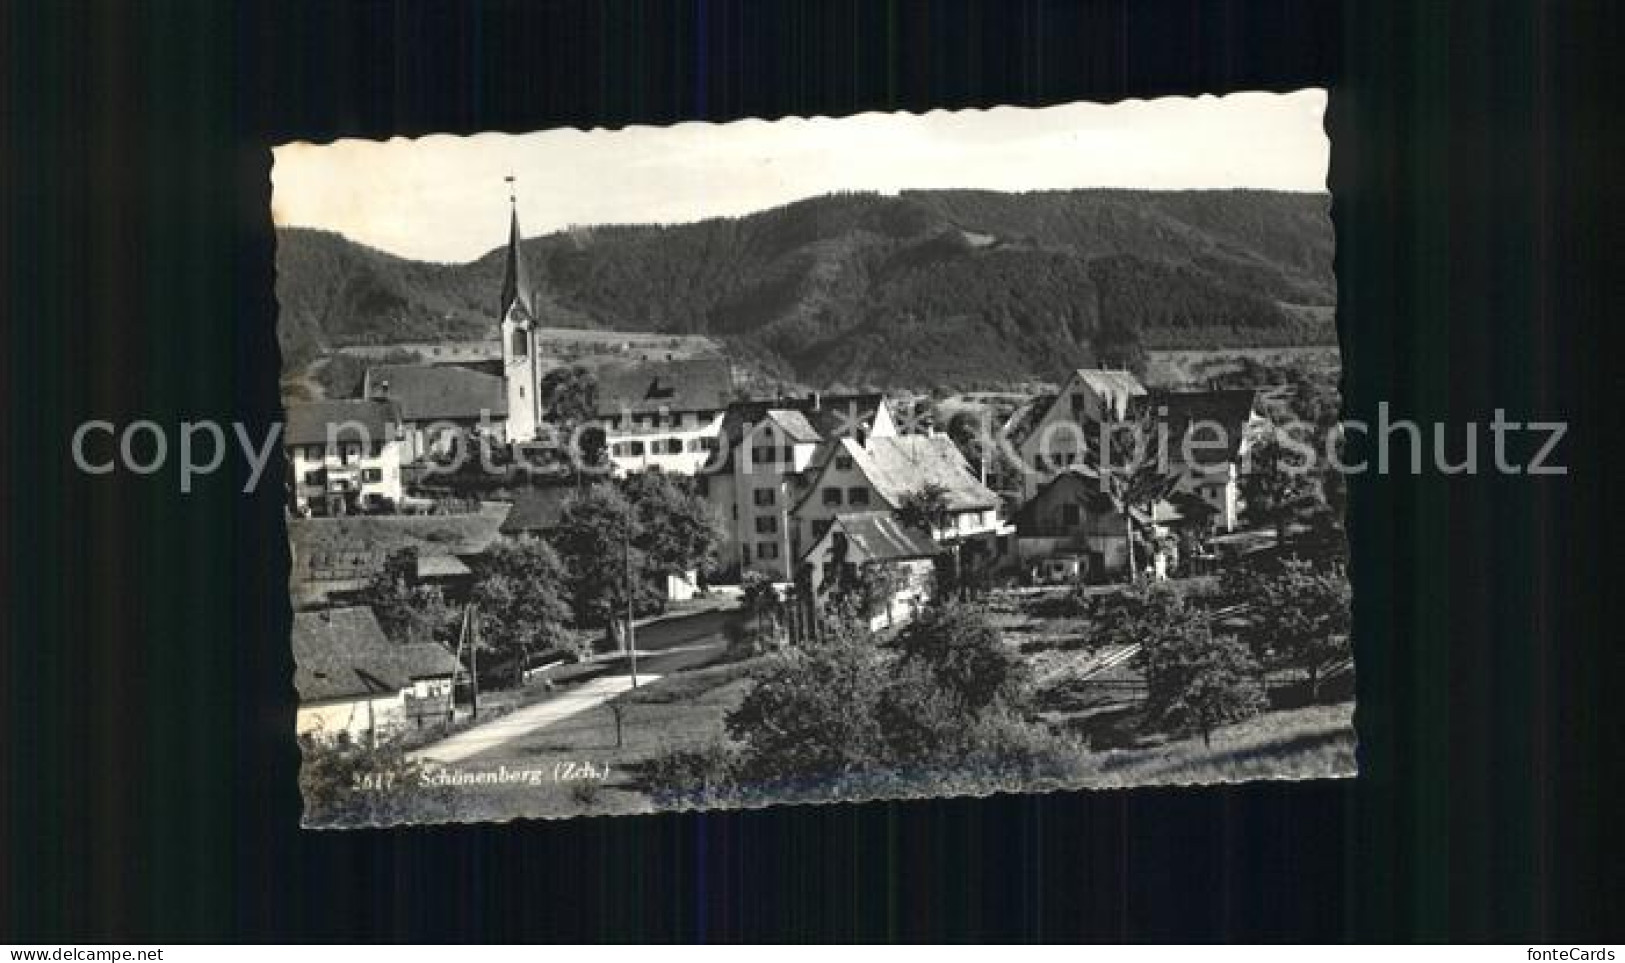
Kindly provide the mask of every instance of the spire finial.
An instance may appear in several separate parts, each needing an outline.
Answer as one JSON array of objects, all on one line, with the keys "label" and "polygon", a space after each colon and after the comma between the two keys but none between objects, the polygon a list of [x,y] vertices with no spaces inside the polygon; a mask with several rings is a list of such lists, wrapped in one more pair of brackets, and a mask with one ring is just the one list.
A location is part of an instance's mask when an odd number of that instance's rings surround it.
[{"label": "spire finial", "polygon": [[505,178],[509,191],[510,206],[516,206],[516,196],[515,187],[516,179],[514,175],[510,173]]}]

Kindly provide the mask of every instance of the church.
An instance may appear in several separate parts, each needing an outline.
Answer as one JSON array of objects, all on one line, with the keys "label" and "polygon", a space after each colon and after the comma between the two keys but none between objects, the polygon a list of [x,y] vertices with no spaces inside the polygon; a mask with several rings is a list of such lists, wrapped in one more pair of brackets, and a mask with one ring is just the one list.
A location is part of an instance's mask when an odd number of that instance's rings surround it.
[{"label": "church", "polygon": [[[611,363],[593,367],[597,385],[594,421],[605,431],[609,458],[617,473],[655,471],[694,474],[704,468],[716,452],[725,410],[736,397],[730,364],[723,358]],[[546,438],[548,421],[541,387],[547,372],[565,363],[545,351],[550,330],[541,323],[538,292],[532,283],[522,248],[522,235],[515,203],[510,195],[511,215],[499,309],[503,378],[507,410],[506,437],[510,444],[526,445]]]}]

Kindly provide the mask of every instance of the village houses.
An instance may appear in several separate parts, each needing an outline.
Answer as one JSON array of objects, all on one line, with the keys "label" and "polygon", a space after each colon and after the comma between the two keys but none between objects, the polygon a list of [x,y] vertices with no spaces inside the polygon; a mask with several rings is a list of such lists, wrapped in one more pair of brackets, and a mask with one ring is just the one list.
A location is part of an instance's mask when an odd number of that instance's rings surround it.
[{"label": "village houses", "polygon": [[361,399],[290,404],[282,438],[290,472],[289,487],[293,510],[299,515],[335,515],[384,510],[401,502],[402,422],[399,409],[391,402]]},{"label": "village houses", "polygon": [[896,423],[882,395],[825,396],[814,394],[804,398],[735,403],[728,410],[723,426],[724,450],[715,466],[711,466],[697,479],[701,493],[713,507],[726,535],[725,570],[762,572],[784,582],[790,579],[805,543],[790,514],[811,472],[820,463],[819,452],[828,450],[828,442],[850,436],[896,436]]},{"label": "village houses", "polygon": [[1239,494],[1240,469],[1251,434],[1263,417],[1256,412],[1255,392],[1251,389],[1149,392],[1130,371],[1080,369],[1072,373],[1056,395],[1027,414],[1032,427],[1021,431],[1017,447],[1022,459],[1022,497],[1027,503],[1059,476],[1080,465],[1099,466],[1091,452],[1099,452],[1102,423],[1123,422],[1140,413],[1148,414],[1146,446],[1151,456],[1160,459],[1179,490],[1196,495],[1213,508],[1213,525],[1226,532],[1237,527],[1241,505]]},{"label": "village houses", "polygon": [[477,432],[499,443],[504,440],[507,415],[507,399],[502,378],[456,365],[409,364],[371,366],[363,376],[363,398],[392,403],[398,408],[402,426],[402,461],[409,464],[431,458],[451,456],[458,439]]}]

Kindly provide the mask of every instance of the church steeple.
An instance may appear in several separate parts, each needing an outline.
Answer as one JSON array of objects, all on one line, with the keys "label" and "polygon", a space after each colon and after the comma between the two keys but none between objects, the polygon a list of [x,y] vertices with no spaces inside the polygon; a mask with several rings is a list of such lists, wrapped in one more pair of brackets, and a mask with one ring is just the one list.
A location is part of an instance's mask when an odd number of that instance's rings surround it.
[{"label": "church steeple", "polygon": [[522,239],[513,189],[514,179],[511,175],[507,177],[510,194],[510,234],[506,256],[506,266],[497,320],[500,326],[503,360],[503,374],[507,399],[505,435],[510,444],[534,441],[541,423],[539,403],[539,371],[537,363],[537,332],[532,290],[521,248]]},{"label": "church steeple", "polygon": [[515,320],[533,321],[534,317],[531,286],[521,248],[522,236],[518,218],[513,176],[509,175],[506,179],[509,186],[511,214],[510,233],[506,256],[505,273],[499,309],[499,319],[507,320],[517,303],[523,314]]}]

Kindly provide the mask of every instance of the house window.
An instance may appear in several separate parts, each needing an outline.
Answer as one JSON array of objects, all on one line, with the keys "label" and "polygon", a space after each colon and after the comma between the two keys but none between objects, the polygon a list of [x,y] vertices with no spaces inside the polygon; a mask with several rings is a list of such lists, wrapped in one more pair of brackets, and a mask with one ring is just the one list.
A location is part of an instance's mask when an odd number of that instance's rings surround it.
[{"label": "house window", "polygon": [[377,468],[365,468],[362,473],[362,479],[363,483],[372,484],[381,483],[383,480],[383,473],[381,469]]},{"label": "house window", "polygon": [[787,464],[793,464],[794,460],[793,453],[793,446],[786,445],[781,448],[780,460]]},{"label": "house window", "polygon": [[371,444],[370,457],[376,459],[381,457],[383,446],[381,442],[374,442]]},{"label": "house window", "polygon": [[662,440],[656,443],[657,450],[666,454],[678,454],[682,453],[683,447],[682,440],[675,438]]},{"label": "house window", "polygon": [[757,553],[759,559],[766,560],[773,560],[779,558],[779,547],[777,543],[773,542],[763,542],[758,544]]},{"label": "house window", "polygon": [[306,485],[319,485],[324,484],[326,475],[325,470],[313,470],[305,473],[304,480]]},{"label": "house window", "polygon": [[853,487],[848,490],[847,498],[848,504],[855,506],[866,506],[870,504],[870,493],[868,489],[861,487]]},{"label": "house window", "polygon": [[753,491],[753,501],[755,505],[763,507],[769,507],[774,505],[776,500],[776,491],[771,488],[760,488]]},{"label": "house window", "polygon": [[1063,525],[1073,527],[1081,524],[1081,506],[1074,504],[1062,505],[1062,513],[1061,511]]},{"label": "house window", "polygon": [[827,506],[838,506],[842,504],[842,492],[840,488],[828,487],[822,490],[822,503]]},{"label": "house window", "polygon": [[765,464],[773,464],[776,460],[777,449],[773,446],[755,446],[752,450],[752,458],[754,462]]},{"label": "house window", "polygon": [[852,457],[848,454],[843,453],[837,455],[835,461],[836,468],[840,470],[851,470],[854,463]]},{"label": "house window", "polygon": [[741,545],[742,562],[747,565],[751,562],[752,558],[751,549],[748,544]]},{"label": "house window", "polygon": [[755,529],[757,534],[777,534],[779,529],[778,522],[778,518],[774,516],[763,516],[755,518]]}]

